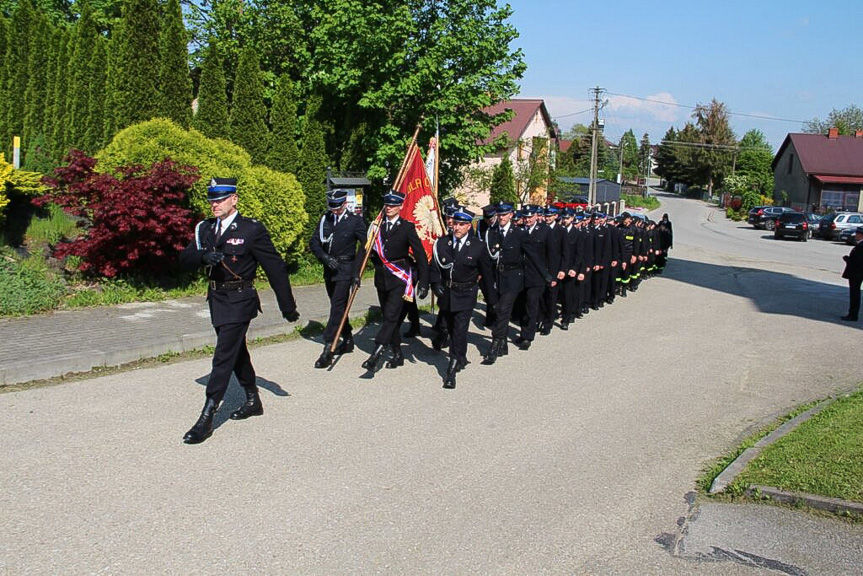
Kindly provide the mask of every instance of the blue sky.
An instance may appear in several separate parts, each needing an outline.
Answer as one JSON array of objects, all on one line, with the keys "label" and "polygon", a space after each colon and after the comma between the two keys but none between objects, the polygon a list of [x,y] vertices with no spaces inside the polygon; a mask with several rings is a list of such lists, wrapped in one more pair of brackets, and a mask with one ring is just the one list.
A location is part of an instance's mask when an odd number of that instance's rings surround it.
[{"label": "blue sky", "polygon": [[[603,2],[540,0],[510,0],[514,13],[510,20],[521,35],[513,44],[523,50],[528,68],[522,80],[520,98],[543,98],[550,112],[564,131],[575,123],[590,124],[591,112],[576,114],[591,107],[589,90],[597,85],[608,90],[604,111],[606,137],[616,142],[631,127],[639,141],[646,131],[654,143],[660,140],[670,126],[681,127],[690,118],[693,106],[716,98],[735,113],[794,120],[789,122],[730,115],[732,127],[739,138],[752,127],[761,130],[776,150],[788,132],[802,131],[802,122],[817,117],[824,119],[832,109],[855,104],[862,107],[863,83],[863,0],[763,0],[708,2],[607,0]],[[684,105],[670,106],[625,97],[630,96]]]}]

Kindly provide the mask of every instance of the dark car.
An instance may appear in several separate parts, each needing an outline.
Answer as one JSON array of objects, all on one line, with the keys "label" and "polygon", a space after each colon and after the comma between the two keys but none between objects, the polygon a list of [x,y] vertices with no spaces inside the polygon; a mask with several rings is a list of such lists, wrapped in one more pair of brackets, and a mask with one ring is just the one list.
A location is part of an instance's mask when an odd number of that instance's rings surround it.
[{"label": "dark car", "polygon": [[849,245],[855,245],[856,242],[855,239],[856,228],[844,228],[840,233],[838,237],[839,240]]},{"label": "dark car", "polygon": [[786,212],[792,212],[792,208],[772,206],[758,206],[751,209],[748,214],[748,223],[756,228],[763,228],[767,230],[774,230],[776,219],[782,214]]},{"label": "dark car", "polygon": [[779,216],[775,223],[774,234],[774,238],[779,239],[787,237],[792,237],[805,242],[809,237],[809,223],[806,215],[799,212],[785,212]]},{"label": "dark car", "polygon": [[837,215],[836,213],[824,215],[819,221],[818,228],[818,237],[826,239],[831,239],[834,230],[833,221]]},{"label": "dark car", "polygon": [[809,227],[809,238],[813,237],[818,236],[818,228],[819,222],[822,216],[811,212],[806,212],[807,220]]}]

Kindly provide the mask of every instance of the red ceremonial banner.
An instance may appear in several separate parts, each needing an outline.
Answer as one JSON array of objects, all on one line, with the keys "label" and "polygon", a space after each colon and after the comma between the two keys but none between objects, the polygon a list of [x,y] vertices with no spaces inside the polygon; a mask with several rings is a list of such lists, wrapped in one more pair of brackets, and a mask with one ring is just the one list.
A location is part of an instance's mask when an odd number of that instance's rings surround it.
[{"label": "red ceremonial banner", "polygon": [[398,192],[404,194],[405,198],[400,217],[415,224],[417,232],[426,252],[427,259],[431,260],[434,241],[444,234],[436,196],[431,185],[419,148],[415,146],[412,151],[406,167],[404,178]]}]

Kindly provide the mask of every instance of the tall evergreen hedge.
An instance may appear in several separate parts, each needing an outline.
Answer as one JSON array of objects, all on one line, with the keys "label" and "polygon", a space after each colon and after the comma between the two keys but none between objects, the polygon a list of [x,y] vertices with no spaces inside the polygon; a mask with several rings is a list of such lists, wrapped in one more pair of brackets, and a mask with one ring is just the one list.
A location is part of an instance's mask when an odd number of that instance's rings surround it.
[{"label": "tall evergreen hedge", "polygon": [[[7,51],[8,24],[6,18],[0,13],[0,102],[6,102],[6,90],[7,62],[8,58]],[[7,121],[4,106],[0,106],[0,153],[4,150],[7,140]]]},{"label": "tall evergreen hedge", "polygon": [[297,142],[297,103],[293,84],[288,75],[284,74],[279,79],[273,101],[271,116],[272,131],[270,137],[270,142],[265,164],[273,169],[296,174],[299,162],[299,148]]},{"label": "tall evergreen hedge", "polygon": [[50,146],[56,160],[60,160],[66,155],[65,138],[65,122],[67,106],[67,95],[69,80],[69,48],[71,41],[71,33],[63,32],[61,37],[54,82],[54,93],[52,115],[52,132]]},{"label": "tall evergreen hedge", "polygon": [[512,164],[508,156],[504,156],[500,164],[493,170],[490,194],[490,202],[494,203],[503,201],[515,205],[520,201],[516,190],[513,168]]},{"label": "tall evergreen hedge", "polygon": [[208,46],[203,58],[201,76],[197,102],[197,111],[193,123],[194,127],[209,138],[229,138],[229,112],[227,96],[227,85],[221,58],[216,44],[211,42]]},{"label": "tall evergreen hedge", "polygon": [[114,63],[116,76],[112,83],[114,116],[113,123],[115,129],[121,129],[132,124],[152,118],[159,112],[159,31],[160,18],[158,0],[124,0],[122,12],[122,23],[119,30],[118,43],[116,47],[118,58]]},{"label": "tall evergreen hedge", "polygon": [[304,207],[304,197],[302,189],[293,175],[275,171],[267,167],[253,165],[248,152],[224,139],[209,139],[195,129],[185,130],[167,119],[155,119],[125,128],[97,155],[99,170],[108,171],[120,166],[135,164],[148,165],[168,157],[182,165],[199,167],[201,177],[194,187],[189,202],[200,215],[209,216],[210,209],[206,194],[207,184],[211,177],[237,177],[241,214],[259,219],[266,225],[278,250],[292,257],[304,250],[306,240],[304,230],[308,220]]},{"label": "tall evergreen hedge", "polygon": [[11,137],[16,136],[22,136],[24,127],[25,107],[25,93],[27,85],[28,60],[31,30],[31,23],[34,17],[35,7],[32,0],[21,0],[11,19],[7,41],[7,49],[5,61],[6,67],[6,89],[3,101],[6,118],[7,141],[3,145],[11,151]]},{"label": "tall evergreen hedge", "polygon": [[46,101],[45,96],[47,88],[47,74],[51,35],[48,21],[43,14],[36,12],[30,25],[33,32],[30,38],[30,42],[28,58],[28,77],[25,95],[24,126],[22,137],[23,141],[22,146],[26,148],[30,146],[32,140],[41,133]]},{"label": "tall evergreen hedge", "polygon": [[93,59],[98,33],[89,4],[84,2],[81,15],[74,29],[75,45],[70,57],[69,65],[71,77],[70,91],[67,95],[67,126],[65,146],[81,149],[89,154],[95,151],[85,147],[85,134],[89,120],[90,97],[96,71],[93,65]]},{"label": "tall evergreen hedge", "polygon": [[241,51],[234,85],[230,121],[230,140],[247,150],[254,162],[260,163],[265,161],[267,149],[267,144],[269,136],[266,122],[267,110],[264,101],[263,81],[257,54],[252,46],[248,45]]},{"label": "tall evergreen hedge", "polygon": [[326,154],[324,129],[317,116],[323,101],[319,95],[315,95],[310,98],[305,116],[300,165],[298,171],[297,177],[301,184],[306,198],[305,204],[307,213],[314,219],[318,218],[324,211],[326,206],[325,186],[326,172],[329,161]]},{"label": "tall evergreen hedge", "polygon": [[89,94],[87,123],[84,128],[83,141],[83,149],[92,153],[101,148],[104,141],[103,137],[105,104],[105,96],[107,77],[107,40],[98,36],[95,46],[91,63],[93,71]]},{"label": "tall evergreen hedge", "polygon": [[185,128],[189,128],[191,116],[192,84],[189,71],[186,32],[179,0],[168,0],[162,21],[159,52],[160,64],[160,86],[159,115],[172,120]]}]

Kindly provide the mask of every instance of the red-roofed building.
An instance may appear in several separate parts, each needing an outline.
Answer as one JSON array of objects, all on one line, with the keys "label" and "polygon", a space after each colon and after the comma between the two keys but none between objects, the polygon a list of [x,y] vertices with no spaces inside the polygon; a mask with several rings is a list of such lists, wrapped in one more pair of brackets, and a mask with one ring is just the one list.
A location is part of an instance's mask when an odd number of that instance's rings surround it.
[{"label": "red-roofed building", "polygon": [[513,99],[498,103],[483,110],[487,114],[494,116],[512,110],[512,117],[498,126],[494,127],[490,135],[483,143],[501,142],[500,146],[468,169],[463,184],[453,193],[456,197],[470,207],[478,208],[488,203],[489,195],[488,184],[489,178],[479,178],[471,177],[471,172],[489,175],[505,156],[509,157],[516,175],[517,192],[532,203],[546,204],[546,186],[537,186],[530,190],[525,190],[526,182],[519,182],[519,175],[525,173],[530,163],[531,156],[536,153],[544,154],[547,162],[554,163],[553,149],[558,136],[554,124],[542,99]]},{"label": "red-roofed building", "polygon": [[855,136],[839,136],[837,129],[831,129],[827,135],[794,133],[788,134],[773,160],[772,167],[774,172],[775,198],[780,202],[785,192],[787,202],[792,208],[803,211],[810,210],[821,212],[836,210],[861,211],[861,188],[863,184],[863,132],[858,131]]}]

